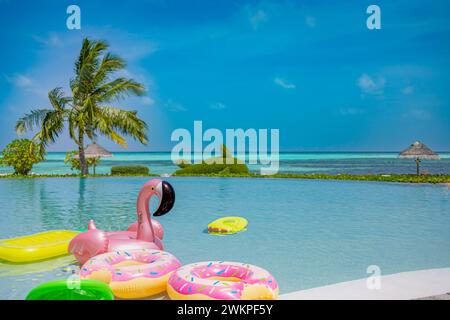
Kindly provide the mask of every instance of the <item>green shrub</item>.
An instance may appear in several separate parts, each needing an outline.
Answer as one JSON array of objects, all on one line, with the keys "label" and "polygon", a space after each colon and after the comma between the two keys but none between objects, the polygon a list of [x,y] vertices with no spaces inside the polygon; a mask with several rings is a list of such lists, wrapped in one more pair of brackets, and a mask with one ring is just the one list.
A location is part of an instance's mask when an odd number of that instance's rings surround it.
[{"label": "green shrub", "polygon": [[[76,158],[75,155],[78,155],[78,151],[70,151],[66,153],[66,154],[64,162],[65,163],[70,165],[72,171],[74,170],[81,171],[80,162],[79,158]],[[97,166],[100,162],[100,158],[86,158],[86,160],[88,167]]]},{"label": "green shrub", "polygon": [[43,160],[43,155],[39,154],[39,149],[37,145],[28,139],[16,139],[6,146],[2,153],[3,158],[1,160],[2,165],[11,166],[14,168],[15,174],[26,175],[31,171],[33,165]]},{"label": "green shrub", "polygon": [[149,173],[149,168],[145,166],[137,165],[130,165],[126,166],[113,166],[111,169],[111,174],[114,175],[122,175],[120,174],[127,175],[133,174],[140,175],[138,174],[148,175]]},{"label": "green shrub", "polygon": [[249,169],[245,163],[233,157],[224,144],[222,147],[222,155],[214,158],[208,159],[199,164],[189,164],[182,161],[179,165],[180,169],[175,172],[175,175],[184,175],[207,174],[221,174],[225,175],[232,174],[243,175],[249,173]]},{"label": "green shrub", "polygon": [[176,175],[180,175],[187,174],[185,175],[198,174],[248,174],[250,169],[244,164],[219,164],[213,163],[209,164],[204,162],[200,164],[189,164],[191,165],[184,164],[183,167],[175,172]]}]

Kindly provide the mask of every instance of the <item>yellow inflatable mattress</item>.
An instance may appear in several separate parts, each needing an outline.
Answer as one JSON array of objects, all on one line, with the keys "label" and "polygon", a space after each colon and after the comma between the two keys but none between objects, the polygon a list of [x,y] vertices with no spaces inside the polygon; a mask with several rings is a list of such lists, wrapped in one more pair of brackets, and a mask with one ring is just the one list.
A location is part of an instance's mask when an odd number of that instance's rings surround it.
[{"label": "yellow inflatable mattress", "polygon": [[79,232],[75,231],[61,230],[54,230],[26,236],[0,240],[0,259],[7,260],[5,261],[20,263],[37,261],[68,254],[68,247],[69,243]]},{"label": "yellow inflatable mattress", "polygon": [[246,230],[248,222],[245,218],[232,216],[220,218],[208,224],[208,232],[211,234],[233,234],[242,231]]}]

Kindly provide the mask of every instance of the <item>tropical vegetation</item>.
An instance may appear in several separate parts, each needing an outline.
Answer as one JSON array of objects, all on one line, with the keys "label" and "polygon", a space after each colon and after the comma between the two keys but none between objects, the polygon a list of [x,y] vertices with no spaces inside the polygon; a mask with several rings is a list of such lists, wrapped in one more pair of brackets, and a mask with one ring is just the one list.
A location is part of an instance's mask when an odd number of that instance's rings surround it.
[{"label": "tropical vegetation", "polygon": [[221,155],[217,157],[209,158],[211,159],[204,160],[200,163],[196,164],[190,164],[182,160],[179,164],[180,169],[175,172],[175,175],[187,175],[210,174],[216,174],[220,175],[233,174],[249,174],[249,170],[246,164],[233,156],[226,147],[225,145],[222,145]]},{"label": "tropical vegetation", "polygon": [[285,173],[280,173],[272,175],[263,175],[255,173],[242,174],[226,173],[177,173],[176,171],[175,176],[196,176],[219,177],[232,177],[255,178],[277,178],[300,179],[338,180],[345,180],[368,181],[388,182],[409,183],[450,183],[450,175],[446,174],[426,175],[422,175],[418,176],[414,174],[338,174],[307,174]]},{"label": "tropical vegetation", "polygon": [[148,141],[146,132],[147,124],[137,116],[137,112],[118,108],[110,105],[115,101],[130,95],[142,95],[145,91],[144,86],[132,79],[114,75],[126,67],[125,61],[108,51],[108,44],[103,41],[88,40],[87,38],[83,40],[81,49],[74,66],[74,77],[69,81],[70,95],[66,95],[63,89],[59,87],[52,89],[48,95],[51,108],[33,110],[18,120],[15,127],[16,133],[21,134],[39,128],[31,140],[38,145],[39,153],[43,155],[47,146],[52,143],[67,129],[70,137],[77,144],[81,171],[83,175],[88,174],[88,162],[85,156],[85,141],[87,137],[93,141],[98,134],[105,136],[123,147],[127,146],[124,136],[128,136],[144,144]]},{"label": "tropical vegetation", "polygon": [[114,175],[148,175],[149,173],[149,168],[145,166],[139,165],[129,165],[125,166],[113,166],[111,169],[111,174]]},{"label": "tropical vegetation", "polygon": [[[78,156],[78,151],[70,151],[66,153],[66,155],[64,161],[65,164],[69,164],[71,168],[72,171],[76,170],[77,171],[81,171],[81,167],[80,160]],[[86,158],[86,163],[88,167],[98,166],[100,162],[100,158]]]},{"label": "tropical vegetation", "polygon": [[34,164],[38,163],[43,160],[43,155],[39,152],[39,148],[35,143],[28,139],[16,139],[9,143],[6,147],[2,152],[1,164],[6,166],[10,166],[14,168],[14,174],[19,175],[27,175],[31,171]]},{"label": "tropical vegetation", "polygon": [[[281,173],[274,175],[263,175],[255,173],[211,173],[205,174],[184,173],[182,174],[172,174],[175,176],[187,176],[219,178],[227,177],[246,178],[264,178],[287,179],[307,179],[330,180],[347,180],[364,181],[381,182],[404,183],[420,183],[447,184],[450,188],[450,175],[423,175],[419,176],[410,174],[387,174],[381,175],[373,174],[363,175],[341,174],[336,175],[328,174],[301,174]],[[13,174],[15,175],[0,175],[0,179],[3,178],[51,178],[55,177],[60,178],[79,178],[79,174],[45,174],[23,175]],[[126,176],[158,176],[155,174],[147,173],[141,173],[112,171],[111,174],[86,175],[85,177],[103,177]]]}]

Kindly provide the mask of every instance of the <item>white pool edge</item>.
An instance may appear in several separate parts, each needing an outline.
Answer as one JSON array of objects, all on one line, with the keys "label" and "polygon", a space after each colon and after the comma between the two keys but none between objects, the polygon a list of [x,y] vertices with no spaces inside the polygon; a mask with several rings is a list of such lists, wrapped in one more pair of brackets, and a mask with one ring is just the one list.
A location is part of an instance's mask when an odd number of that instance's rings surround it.
[{"label": "white pool edge", "polygon": [[441,268],[437,269],[430,269],[408,272],[403,272],[389,275],[381,276],[380,281],[380,289],[368,289],[366,278],[319,287],[280,295],[279,300],[408,300],[421,298],[444,294],[450,292],[450,268]]}]

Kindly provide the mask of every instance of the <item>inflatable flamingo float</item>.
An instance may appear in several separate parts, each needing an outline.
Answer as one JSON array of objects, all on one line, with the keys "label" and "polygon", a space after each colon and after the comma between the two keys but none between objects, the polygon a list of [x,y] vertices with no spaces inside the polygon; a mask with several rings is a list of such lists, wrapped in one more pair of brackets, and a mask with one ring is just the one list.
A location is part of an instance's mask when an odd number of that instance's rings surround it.
[{"label": "inflatable flamingo float", "polygon": [[92,257],[101,254],[113,251],[129,250],[136,249],[150,249],[163,250],[162,238],[163,236],[163,229],[160,223],[150,218],[150,211],[149,206],[150,198],[155,195],[159,198],[159,205],[153,216],[160,216],[169,212],[173,206],[175,201],[175,193],[173,188],[168,182],[157,179],[153,179],[144,184],[138,195],[137,204],[137,222],[130,225],[127,231],[108,232],[97,229],[93,221],[89,220],[88,231],[79,234],[73,238],[69,245],[69,252],[73,254],[79,262],[83,264]]}]

